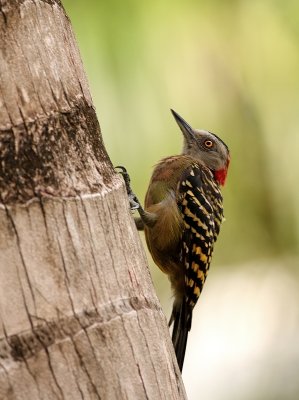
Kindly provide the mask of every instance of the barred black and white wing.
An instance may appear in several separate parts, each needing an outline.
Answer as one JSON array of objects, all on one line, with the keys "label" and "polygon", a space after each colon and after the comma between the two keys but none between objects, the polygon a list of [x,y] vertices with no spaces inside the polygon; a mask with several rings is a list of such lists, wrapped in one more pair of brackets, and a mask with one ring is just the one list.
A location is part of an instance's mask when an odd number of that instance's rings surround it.
[{"label": "barred black and white wing", "polygon": [[182,369],[186,346],[188,333],[191,328],[192,316],[192,311],[201,293],[208,271],[212,255],[214,243],[216,240],[220,229],[220,225],[223,218],[222,197],[219,187],[215,181],[212,174],[209,170],[198,164],[194,163],[184,172],[178,185],[178,206],[181,212],[183,223],[182,245],[181,252],[181,261],[185,274],[185,286],[184,295],[180,305],[176,304],[173,313],[174,325],[172,338],[180,369]]},{"label": "barred black and white wing", "polygon": [[180,198],[181,198],[179,206],[181,210],[184,225],[183,230],[181,256],[182,262],[185,268],[185,294],[187,305],[192,308],[194,307],[202,290],[208,271],[211,260],[214,244],[218,235],[223,217],[222,196],[218,186],[209,170],[199,165],[194,164],[184,173],[179,185]]}]

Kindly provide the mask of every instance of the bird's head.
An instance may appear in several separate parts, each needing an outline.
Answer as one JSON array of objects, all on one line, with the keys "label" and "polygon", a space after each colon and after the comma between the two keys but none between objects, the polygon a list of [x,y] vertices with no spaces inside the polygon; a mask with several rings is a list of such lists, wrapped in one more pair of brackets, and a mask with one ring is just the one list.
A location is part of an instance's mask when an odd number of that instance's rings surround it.
[{"label": "bird's head", "polygon": [[227,146],[219,137],[212,133],[204,130],[194,129],[178,114],[173,110],[171,111],[184,136],[184,141],[183,154],[189,155],[199,160],[212,171],[215,179],[219,184],[224,186],[230,161],[230,154]]}]

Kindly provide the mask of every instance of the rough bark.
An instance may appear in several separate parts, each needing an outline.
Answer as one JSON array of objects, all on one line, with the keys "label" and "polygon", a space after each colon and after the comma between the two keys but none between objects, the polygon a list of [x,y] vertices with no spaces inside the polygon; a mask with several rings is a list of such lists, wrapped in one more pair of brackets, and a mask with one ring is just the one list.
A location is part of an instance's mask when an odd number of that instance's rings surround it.
[{"label": "rough bark", "polygon": [[131,217],[122,180],[115,174],[102,142],[98,123],[73,33],[60,1],[56,0],[0,0],[0,275],[0,399],[184,399],[185,394],[173,351],[165,319],[154,291],[139,238]]}]

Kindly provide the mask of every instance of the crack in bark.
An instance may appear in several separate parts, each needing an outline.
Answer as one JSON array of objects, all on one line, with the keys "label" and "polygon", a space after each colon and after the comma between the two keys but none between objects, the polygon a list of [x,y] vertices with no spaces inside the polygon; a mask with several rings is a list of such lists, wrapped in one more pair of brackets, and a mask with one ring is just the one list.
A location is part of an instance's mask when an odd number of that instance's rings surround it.
[{"label": "crack in bark", "polygon": [[141,381],[143,385],[144,391],[145,397],[146,395],[146,399],[149,399],[149,396],[148,396],[146,388],[144,382],[140,368],[140,367],[139,363],[136,363],[136,365],[138,370],[138,374],[140,377]]},{"label": "crack in bark", "polygon": [[[114,257],[112,253],[110,243],[109,244],[106,238],[106,235],[104,235],[104,238],[106,245],[108,251],[110,256],[109,258],[111,261],[112,267],[111,269],[113,270],[115,278],[115,280],[117,283],[118,287],[121,287],[118,277],[115,264]],[[115,231],[114,230],[114,224],[111,222],[113,221],[110,210],[109,205],[104,198],[103,205],[103,206],[107,212],[106,215],[108,214],[109,216],[109,222],[107,223],[102,224],[102,226],[104,226],[112,228],[114,232],[114,239],[115,241],[118,236],[117,236]],[[99,217],[101,217],[101,214],[99,209],[98,208],[98,204],[96,204],[96,206],[99,212],[98,213]]]},{"label": "crack in bark", "polygon": [[[62,260],[62,262],[67,282],[66,283],[66,287],[69,297],[71,306],[73,313],[74,319],[76,320],[80,327],[80,331],[83,331],[92,349],[91,345],[90,340],[86,331],[86,327],[81,322],[81,320],[75,311],[75,309],[73,301],[69,287],[69,282],[70,282],[62,250],[61,249],[59,240],[58,239],[58,244]],[[88,368],[85,367],[84,369],[89,380],[94,390],[94,391],[99,399],[100,400],[100,395],[97,388],[96,384],[93,382],[92,378],[89,373]],[[80,359],[82,365],[86,366],[85,365],[80,353],[76,346],[75,342],[72,337],[72,341],[77,354]],[[96,314],[96,310],[95,308],[95,312]]]},{"label": "crack in bark", "polygon": [[[78,381],[78,377],[76,373],[76,369],[73,369],[71,372],[68,367],[69,373],[70,371],[74,377],[75,384],[80,394],[81,399],[84,400],[84,395],[82,390],[80,386]],[[60,353],[64,360],[65,361],[65,365],[69,365],[69,363],[66,357],[65,356],[64,351],[60,348],[60,344],[58,345],[60,352]]]},{"label": "crack in bark", "polygon": [[[90,240],[88,242],[90,249],[92,257],[94,269],[97,269],[96,259],[94,253],[92,244],[93,242],[93,238],[91,233],[89,221],[86,213],[85,206],[85,205],[80,196],[79,196],[82,207],[83,212],[86,218]],[[87,271],[90,284],[91,284],[92,290],[90,290],[91,299],[95,309],[97,309],[97,305],[96,305],[98,301],[97,291],[94,282],[94,280],[91,275],[88,267]],[[78,207],[78,203],[76,201],[76,205],[75,209],[78,217],[78,221],[82,222],[81,221],[81,219]],[[74,249],[74,253],[76,250],[75,245],[73,242],[72,237],[71,239]],[[89,264],[91,268],[89,269],[93,270],[92,265],[92,263],[89,263]],[[63,206],[63,211],[65,215],[65,210]],[[81,230],[84,231],[84,229]]]},{"label": "crack in bark", "polygon": [[[123,321],[123,326],[125,333],[128,339],[129,345],[133,355],[134,360],[138,370],[138,374],[140,378],[144,391],[145,394],[147,399],[148,399],[147,389],[146,388],[140,368],[139,363],[137,362],[135,354],[133,345],[131,339],[130,341],[130,336],[127,331],[125,324],[125,321]],[[121,317],[122,319],[123,320],[123,317]]]},{"label": "crack in bark", "polygon": [[[175,365],[176,358],[173,350],[172,354],[173,355],[169,354],[169,363],[167,363],[167,371],[169,379],[168,382],[169,382],[172,389],[173,390],[178,390],[181,395],[183,396],[183,392],[181,391],[180,386],[178,383],[180,381],[181,375],[179,371],[179,369],[177,365]],[[171,343],[171,347],[172,346],[171,337],[169,333],[168,323],[166,318],[164,314],[163,313],[163,317],[165,322],[166,331],[169,336],[169,340]],[[154,319],[157,330],[159,332],[163,326],[158,324],[156,319]],[[171,365],[172,367],[172,372],[174,372],[175,378],[175,380],[174,380],[169,367]]]},{"label": "crack in bark", "polygon": [[[12,29],[8,32],[10,32],[12,40],[15,42],[15,46],[19,49],[26,64],[31,76],[32,76],[31,66],[30,65],[30,61],[26,56],[25,52],[24,52],[22,47],[18,45],[18,42],[14,34],[14,30]],[[37,88],[36,88],[34,79],[30,79],[32,80],[30,82],[34,90],[34,92],[45,115],[47,116],[48,114],[45,109],[42,103],[41,102],[39,94]],[[26,125],[27,119],[24,114],[21,107],[18,102],[18,98],[16,97],[17,102],[19,111],[25,127],[25,128],[27,132],[27,127]],[[20,88],[19,88],[17,83],[14,78],[14,84],[16,88],[16,90],[19,96],[19,98],[22,98],[22,96]],[[40,60],[42,60],[41,54],[40,56]],[[38,45],[37,47],[37,48],[39,52]]]},{"label": "crack in bark", "polygon": [[[90,246],[91,254],[94,264],[94,268],[96,272],[97,277],[100,281],[99,273],[98,275],[97,260],[94,251],[95,244],[93,238],[92,232],[91,231],[90,220],[88,216],[85,203],[82,197],[83,196],[79,196],[81,203],[83,212],[84,212],[85,217],[89,235],[90,239],[90,243],[89,241]],[[97,298],[96,294],[96,290],[94,286],[93,280],[90,276],[90,281],[94,290],[95,295]],[[76,207],[77,212],[78,212],[78,208]]]},{"label": "crack in bark", "polygon": [[[64,399],[64,394],[62,389],[59,383],[55,374],[54,369],[52,364],[50,355],[49,350],[46,346],[44,349],[46,353],[48,366],[51,374],[53,378],[53,380],[59,392],[61,397],[60,397],[62,399]],[[58,399],[59,397],[57,396]]]},{"label": "crack in bark", "polygon": [[7,26],[7,18],[6,14],[2,9],[0,5],[0,12],[3,18],[5,26],[6,24]]},{"label": "crack in bark", "polygon": [[[27,267],[25,261],[25,259],[23,255],[21,247],[20,240],[17,229],[12,216],[8,208],[6,206],[5,208],[6,214],[10,222],[16,237],[18,252],[19,250],[19,254],[24,271],[27,282],[28,287],[31,294],[33,305],[34,305],[35,313],[36,315],[36,304],[35,297],[31,283],[28,273]],[[33,326],[31,316],[31,315],[28,308],[27,301],[24,290],[22,282],[19,271],[18,267],[17,269],[17,273],[20,285],[22,295],[25,309],[30,323],[33,328]]]},{"label": "crack in bark", "polygon": [[[80,353],[79,349],[77,347],[75,342],[73,338],[71,338],[71,341],[73,345],[75,352],[79,359],[80,364],[82,367],[93,389],[93,394],[95,394],[99,400],[101,400],[101,397],[98,391],[97,387],[94,383],[90,374],[89,371],[88,367],[86,367],[85,363],[81,354]],[[86,332],[85,333],[86,335]]]},{"label": "crack in bark", "polygon": [[36,377],[31,370],[28,364],[28,362],[25,358],[21,359],[23,360],[25,367],[26,365],[26,370],[27,370],[29,375],[31,376],[33,381],[34,381],[35,385],[36,388],[40,399],[41,397],[42,399],[42,393],[40,387],[40,386]]},{"label": "crack in bark", "polygon": [[47,221],[45,208],[43,203],[43,199],[40,195],[38,198],[38,199],[41,211],[41,213],[43,217],[44,224],[47,236],[47,238],[50,244],[50,239],[48,227]]},{"label": "crack in bark", "polygon": [[83,196],[79,195],[84,214],[85,214],[87,224],[91,242],[90,246],[91,250],[92,257],[94,262],[95,271],[97,278],[99,282],[101,281],[99,273],[98,268],[97,260],[94,252],[94,248],[96,248],[93,237],[90,224],[90,219],[89,219],[85,203],[84,198]]},{"label": "crack in bark", "polygon": [[[63,34],[65,42],[69,45],[65,47],[68,52],[69,50],[69,55],[68,53],[69,59],[70,59],[73,66],[73,70],[79,84],[83,97],[85,97],[85,95],[81,82],[80,78],[77,72],[77,66],[73,56],[73,51],[77,52],[77,48],[74,48],[73,44],[76,41],[73,33],[71,29],[70,31],[67,26],[69,36],[66,34],[66,30],[63,30]],[[58,14],[59,24],[60,25],[61,25],[65,22],[61,19],[61,14]],[[72,41],[70,41],[70,40],[70,35],[72,39]],[[54,19],[56,16],[55,14]]]},{"label": "crack in bark", "polygon": [[[67,228],[67,232],[71,242],[73,250],[73,254],[77,257],[78,261],[80,258],[77,252],[77,246],[74,244],[72,236],[71,231],[69,228],[69,226],[66,215],[65,211],[64,202],[62,202],[62,210],[66,228]],[[93,305],[96,311],[97,307],[96,302],[91,291],[90,292],[90,297]],[[94,287],[92,279],[91,279],[89,274],[88,274],[93,289],[95,294],[96,294],[95,287]],[[75,312],[73,302],[68,288],[69,295],[72,305],[73,312]],[[67,268],[63,260],[64,270],[67,275]],[[59,243],[60,251],[61,256],[62,254],[62,250]],[[70,284],[70,280],[69,280],[68,276],[67,276],[68,280],[68,285]],[[76,209],[77,211],[77,206]]]},{"label": "crack in bark", "polygon": [[157,373],[154,362],[153,361],[151,355],[151,350],[149,346],[147,341],[147,337],[144,332],[142,328],[142,324],[141,324],[139,319],[139,315],[137,313],[137,320],[139,327],[140,331],[141,331],[144,338],[144,339],[146,346],[147,350],[148,348],[148,353],[151,363],[153,369],[156,382],[159,392],[159,393],[162,399],[162,393],[161,395],[160,386],[157,377]]}]

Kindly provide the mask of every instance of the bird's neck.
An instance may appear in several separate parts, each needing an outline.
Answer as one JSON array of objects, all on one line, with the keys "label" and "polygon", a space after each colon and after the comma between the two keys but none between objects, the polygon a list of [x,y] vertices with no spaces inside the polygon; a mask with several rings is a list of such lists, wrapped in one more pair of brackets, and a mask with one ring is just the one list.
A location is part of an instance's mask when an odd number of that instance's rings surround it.
[{"label": "bird's neck", "polygon": [[214,178],[219,185],[224,186],[225,184],[226,179],[227,175],[227,168],[225,168],[215,171],[213,171]]}]

